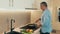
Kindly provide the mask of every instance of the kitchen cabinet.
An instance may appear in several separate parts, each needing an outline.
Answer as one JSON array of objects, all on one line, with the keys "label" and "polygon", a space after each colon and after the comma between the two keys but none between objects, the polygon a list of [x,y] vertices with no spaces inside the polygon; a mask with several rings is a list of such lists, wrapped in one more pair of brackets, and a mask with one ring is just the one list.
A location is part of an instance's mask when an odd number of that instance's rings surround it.
[{"label": "kitchen cabinet", "polygon": [[9,0],[0,0],[0,8],[9,8]]},{"label": "kitchen cabinet", "polygon": [[14,6],[12,6],[16,9],[23,9],[28,8],[32,8],[32,4],[34,3],[34,0],[14,0]]},{"label": "kitchen cabinet", "polygon": [[25,6],[24,1],[25,0],[15,0],[14,2],[14,6],[12,6],[16,9],[24,9],[24,4]]},{"label": "kitchen cabinet", "polygon": [[28,8],[32,8],[32,6],[34,2],[34,0],[0,0],[0,8],[5,8],[16,9],[23,9]]}]

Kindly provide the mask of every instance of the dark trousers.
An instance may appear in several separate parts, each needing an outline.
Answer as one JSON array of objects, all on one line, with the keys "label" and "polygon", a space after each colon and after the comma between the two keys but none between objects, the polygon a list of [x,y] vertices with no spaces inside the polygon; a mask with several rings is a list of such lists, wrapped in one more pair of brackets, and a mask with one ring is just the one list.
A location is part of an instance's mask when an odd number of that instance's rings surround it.
[{"label": "dark trousers", "polygon": [[40,34],[51,34],[47,32],[45,33],[43,33],[40,29]]},{"label": "dark trousers", "polygon": [[60,16],[58,18],[60,23]]}]

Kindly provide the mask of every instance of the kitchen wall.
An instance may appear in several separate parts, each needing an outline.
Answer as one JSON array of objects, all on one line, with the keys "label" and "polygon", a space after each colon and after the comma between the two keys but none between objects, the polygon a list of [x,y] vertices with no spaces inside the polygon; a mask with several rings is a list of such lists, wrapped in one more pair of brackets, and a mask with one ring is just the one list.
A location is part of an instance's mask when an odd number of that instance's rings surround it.
[{"label": "kitchen wall", "polygon": [[60,23],[56,20],[58,19],[57,16],[58,18],[57,12],[58,12],[57,8],[60,7],[60,1],[59,3],[60,0],[54,0],[52,1],[53,3],[53,28],[57,30],[60,30]]},{"label": "kitchen wall", "polygon": [[14,24],[13,22],[14,26],[12,26],[16,28],[26,24],[30,22],[30,12],[26,11],[12,11],[0,10],[0,34],[4,32],[4,31],[8,31],[10,28],[10,22],[11,18],[14,18],[15,19],[15,23]]}]

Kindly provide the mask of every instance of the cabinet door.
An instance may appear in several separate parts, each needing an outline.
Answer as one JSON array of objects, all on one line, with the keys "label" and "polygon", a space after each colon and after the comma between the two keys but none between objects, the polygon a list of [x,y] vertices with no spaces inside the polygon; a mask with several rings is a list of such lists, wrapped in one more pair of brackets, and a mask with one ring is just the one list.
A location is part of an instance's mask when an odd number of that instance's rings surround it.
[{"label": "cabinet door", "polygon": [[9,8],[9,0],[0,0],[0,9],[3,8]]},{"label": "cabinet door", "polygon": [[14,8],[19,9],[24,9],[24,0],[15,0],[14,3]]},{"label": "cabinet door", "polygon": [[20,9],[31,8],[32,8],[32,3],[33,5],[34,0],[14,0],[14,8]]},{"label": "cabinet door", "polygon": [[34,0],[24,0],[25,8],[32,8],[34,6],[32,6],[34,2]]}]

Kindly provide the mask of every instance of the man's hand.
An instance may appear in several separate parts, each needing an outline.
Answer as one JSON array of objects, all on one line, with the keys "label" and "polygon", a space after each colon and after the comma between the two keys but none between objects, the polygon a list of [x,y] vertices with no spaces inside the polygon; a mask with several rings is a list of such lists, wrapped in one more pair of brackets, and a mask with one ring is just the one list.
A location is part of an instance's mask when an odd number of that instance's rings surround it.
[{"label": "man's hand", "polygon": [[37,19],[35,23],[38,23],[36,22],[41,21],[41,18],[38,19],[38,21]]},{"label": "man's hand", "polygon": [[42,25],[40,21],[39,21],[36,23],[38,27],[41,27]]},{"label": "man's hand", "polygon": [[37,19],[39,20],[36,20],[35,24],[37,24],[37,27],[41,27],[42,26],[41,21],[41,19]]},{"label": "man's hand", "polygon": [[40,20],[36,20],[36,22],[34,23],[36,23]]}]

